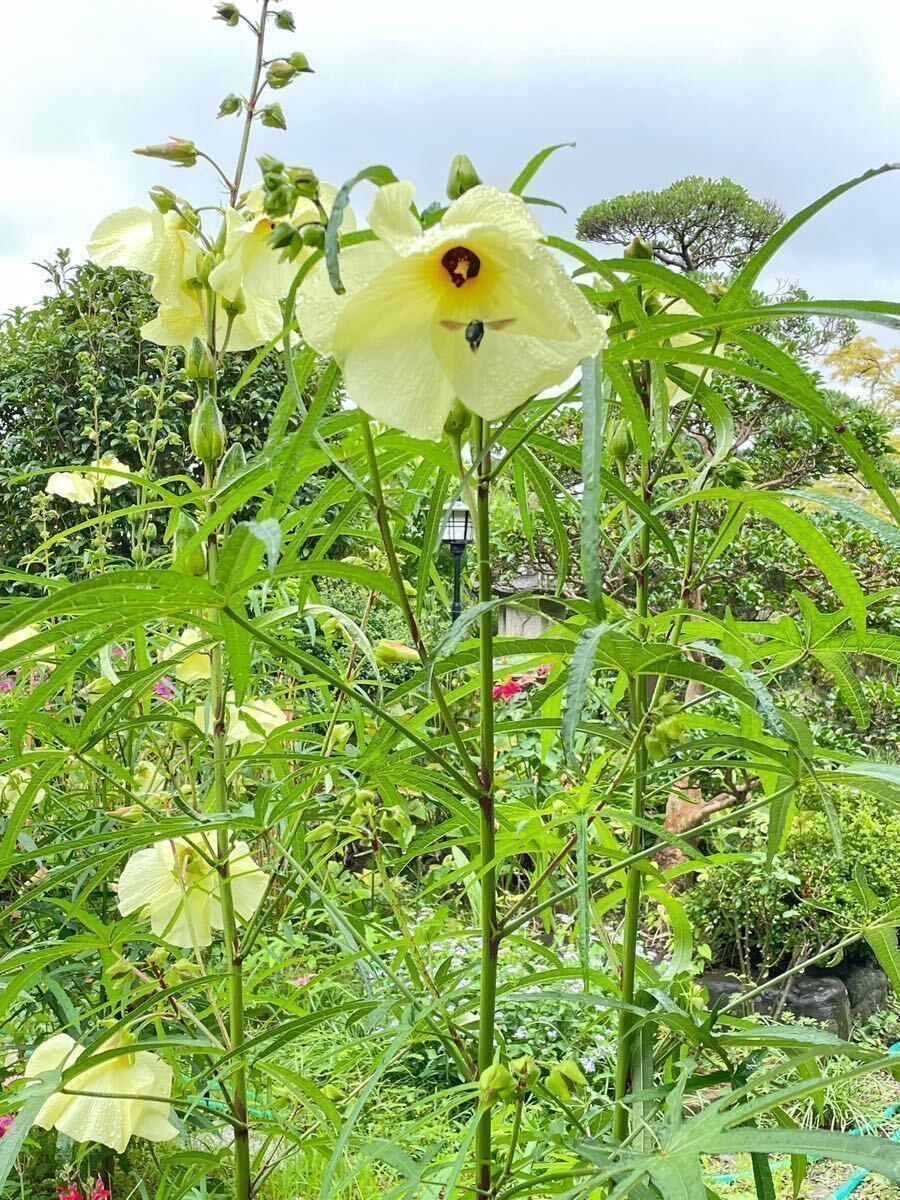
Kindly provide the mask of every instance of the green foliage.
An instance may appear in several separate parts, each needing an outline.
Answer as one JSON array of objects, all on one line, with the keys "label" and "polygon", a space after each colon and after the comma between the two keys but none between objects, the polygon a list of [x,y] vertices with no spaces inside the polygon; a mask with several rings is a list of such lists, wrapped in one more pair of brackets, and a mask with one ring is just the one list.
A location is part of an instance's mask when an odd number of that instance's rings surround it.
[{"label": "green foliage", "polygon": [[646,191],[617,196],[590,206],[578,219],[577,236],[583,239],[624,246],[637,236],[650,242],[656,258],[665,265],[689,272],[712,272],[723,267],[730,272],[742,265],[782,224],[785,215],[773,201],[756,201],[742,186],[727,178],[716,180],[690,175],[659,191]]},{"label": "green foliage", "polygon": [[768,867],[766,820],[750,821],[716,837],[715,851],[737,856],[736,860],[704,868],[682,898],[698,938],[709,944],[714,964],[734,968],[753,978],[813,955],[844,938],[849,931],[863,923],[867,915],[855,885],[855,871],[861,868],[870,887],[887,907],[900,895],[900,863],[884,849],[900,841],[900,815],[892,808],[861,797],[859,793],[843,789],[834,797],[841,826],[844,853],[836,855],[826,814],[808,791],[783,848]]},{"label": "green foliage", "polygon": [[[186,442],[192,399],[180,352],[165,351],[141,339],[140,329],[155,311],[145,278],[131,271],[72,265],[67,250],[46,266],[55,289],[34,308],[13,310],[0,324],[0,424],[6,430],[0,478],[16,482],[4,485],[4,503],[0,523],[0,560],[11,567],[27,559],[45,538],[69,530],[94,514],[91,510],[42,495],[48,474],[52,469],[91,463],[101,453],[112,452],[132,471],[152,470],[158,479],[196,474]],[[235,397],[233,390],[252,355],[231,355],[222,378],[222,407],[232,443],[239,442],[249,456],[260,451],[285,384],[279,356],[270,355]],[[85,570],[86,554],[124,553],[128,540],[119,529],[106,545],[104,531],[94,536],[89,529],[70,533],[34,565],[32,570]],[[110,502],[115,510],[136,502],[132,488],[122,488]],[[149,540],[156,555],[163,550],[164,523]]]}]

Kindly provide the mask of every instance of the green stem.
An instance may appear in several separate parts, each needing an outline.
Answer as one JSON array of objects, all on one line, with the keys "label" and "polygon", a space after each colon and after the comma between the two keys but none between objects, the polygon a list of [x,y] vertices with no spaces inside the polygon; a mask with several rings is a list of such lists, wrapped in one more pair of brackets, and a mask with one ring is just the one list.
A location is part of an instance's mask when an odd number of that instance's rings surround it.
[{"label": "green stem", "polygon": [[[383,490],[376,452],[369,419],[360,412],[360,421],[369,472],[373,504],[392,579],[398,592],[401,608],[423,668],[428,668],[428,652],[409,598],[406,593],[401,568],[396,552]],[[476,784],[480,785],[480,777],[467,750],[454,715],[450,709],[435,672],[432,677],[432,691],[445,727],[450,735],[459,754],[463,765]]]},{"label": "green stem", "polygon": [[[480,615],[480,779],[481,785],[480,808],[481,924],[481,989],[479,1019],[478,1066],[480,1074],[490,1067],[494,1058],[497,972],[499,937],[496,906],[497,896],[494,777],[493,626],[493,613],[489,609]],[[488,431],[483,420],[476,417],[476,453],[479,462],[475,520],[478,563],[479,603],[484,604],[492,598],[489,509],[491,460],[484,452]],[[492,1195],[492,1130],[491,1109],[487,1108],[481,1117],[476,1131],[477,1195],[488,1198]]]},{"label": "green stem", "polygon": [[[238,934],[229,865],[230,839],[227,828],[219,828],[216,833],[220,902],[227,968],[229,1005],[228,1026],[230,1049],[236,1053],[233,1086],[232,1108],[235,1121],[233,1149],[234,1159],[234,1200],[251,1200],[251,1173],[246,1062],[239,1054],[245,1040],[243,960]],[[211,651],[211,694],[213,729],[213,753],[214,781],[212,810],[218,814],[226,814],[229,808],[228,793],[225,708],[226,702],[225,666],[221,642],[217,641]],[[207,541],[208,579],[215,585],[218,555],[217,537],[214,531]],[[207,466],[205,486],[212,493],[212,469]],[[207,505],[207,516],[213,515],[215,504],[211,499]]]},{"label": "green stem", "polygon": [[238,196],[249,145],[255,111],[262,89],[260,85],[263,64],[268,5],[270,0],[262,0],[259,24],[257,28],[257,44],[251,88],[248,98],[243,133],[229,201],[234,205]]},{"label": "green stem", "polygon": [[[619,1143],[627,1138],[629,1130],[629,1112],[623,1101],[630,1087],[634,1016],[631,1008],[634,1003],[638,930],[642,897],[643,868],[636,862],[627,870],[625,888],[625,907],[621,967],[621,998],[628,1007],[619,1011],[615,1088],[614,1136]],[[636,735],[631,813],[633,818],[629,838],[629,855],[641,854],[643,846],[643,830],[640,823],[644,818],[647,763],[646,737],[648,697],[645,678],[640,676],[630,681],[631,713]],[[645,637],[649,603],[650,527],[644,522],[640,534],[639,561],[635,562],[636,609],[641,625],[641,635]],[[649,508],[652,497],[650,484],[649,461],[642,462],[641,475],[643,498]],[[645,398],[650,394],[645,388]]]}]

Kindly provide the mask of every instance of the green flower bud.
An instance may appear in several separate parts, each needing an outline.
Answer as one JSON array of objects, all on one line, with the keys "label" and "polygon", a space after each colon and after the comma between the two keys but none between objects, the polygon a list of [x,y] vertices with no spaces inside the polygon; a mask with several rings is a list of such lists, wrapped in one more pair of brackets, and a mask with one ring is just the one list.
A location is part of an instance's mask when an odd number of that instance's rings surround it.
[{"label": "green flower bud", "polygon": [[262,108],[260,118],[263,126],[269,128],[275,128],[283,130],[287,130],[287,123],[281,104],[273,103]]},{"label": "green flower bud", "polygon": [[461,436],[465,431],[469,425],[471,420],[471,413],[462,404],[459,400],[456,400],[452,409],[445,422],[444,428],[444,432],[451,436]]},{"label": "green flower bud", "polygon": [[183,721],[175,721],[171,726],[172,736],[181,744],[188,745],[197,734],[197,730],[190,723]]},{"label": "green flower bud", "polygon": [[576,1063],[570,1059],[566,1059],[556,1065],[550,1072],[546,1081],[546,1086],[548,1091],[563,1102],[567,1102],[587,1086],[587,1081]]},{"label": "green flower bud", "polygon": [[623,256],[627,258],[636,259],[652,259],[653,255],[653,246],[640,235],[636,235],[634,239],[624,251]]},{"label": "green flower bud", "polygon": [[307,55],[299,51],[293,53],[288,57],[288,61],[297,73],[314,73],[313,69],[309,66]]},{"label": "green flower bud", "polygon": [[176,138],[166,143],[150,145],[133,150],[136,154],[169,162],[181,167],[191,167],[196,164],[198,156],[197,148],[192,141]]},{"label": "green flower bud", "polygon": [[239,290],[235,297],[231,300],[221,297],[223,309],[228,316],[236,317],[242,315],[246,310],[246,301],[243,291]]},{"label": "green flower bud", "polygon": [[144,809],[139,805],[126,805],[110,810],[110,816],[122,821],[130,822],[132,821],[137,822],[145,819]]},{"label": "green flower bud", "polygon": [[202,969],[199,964],[185,958],[177,960],[164,974],[163,979],[168,988],[191,979],[196,978],[201,974]]},{"label": "green flower bud", "polygon": [[615,421],[610,432],[609,441],[610,452],[615,461],[624,464],[633,452],[634,444],[630,429],[627,421],[621,418]]},{"label": "green flower bud", "polygon": [[287,60],[281,59],[271,62],[266,73],[267,84],[274,89],[280,89],[290,84],[297,74],[296,68]]},{"label": "green flower bud", "polygon": [[516,1090],[516,1082],[509,1070],[502,1064],[495,1062],[480,1074],[479,1081],[479,1102],[481,1107],[487,1108],[498,1102],[507,1103],[514,1097]]},{"label": "green flower bud", "polygon": [[298,196],[309,199],[313,199],[317,196],[319,187],[319,180],[313,169],[303,167],[301,168],[292,168],[289,173],[289,179]]},{"label": "green flower bud", "polygon": [[330,1100],[334,1102],[339,1101],[343,1098],[343,1093],[335,1086],[331,1084],[325,1084],[321,1089],[323,1094]]},{"label": "green flower bud", "polygon": [[216,19],[221,20],[226,23],[229,27],[236,27],[240,18],[240,11],[234,3],[224,2],[217,5],[216,14]]},{"label": "green flower bud", "polygon": [[149,194],[151,200],[159,212],[164,215],[173,210],[177,202],[177,198],[171,190],[160,185],[156,185],[150,189]]},{"label": "green flower bud", "polygon": [[189,439],[191,450],[198,459],[205,464],[215,464],[222,456],[225,449],[227,437],[223,420],[215,399],[211,394],[207,394],[198,400],[193,411],[189,427]]},{"label": "green flower bud", "polygon": [[240,443],[235,442],[228,449],[219,466],[215,481],[217,490],[221,491],[237,478],[246,470],[247,462],[245,451]]},{"label": "green flower bud", "polygon": [[100,676],[83,686],[80,690],[82,695],[90,699],[97,698],[105,694],[114,686],[112,682],[104,676]]},{"label": "green flower bud", "polygon": [[300,227],[300,236],[302,243],[306,246],[316,249],[320,249],[324,248],[325,242],[325,227],[316,222],[309,222]]},{"label": "green flower bud", "polygon": [[306,842],[311,843],[329,840],[335,834],[335,828],[333,823],[329,821],[325,821],[309,829],[306,835]]},{"label": "green flower bud", "polygon": [[195,337],[186,356],[185,365],[185,371],[187,378],[194,381],[201,380],[209,381],[215,378],[217,373],[215,360],[206,344],[197,337]]},{"label": "green flower bud", "polygon": [[117,955],[109,967],[106,968],[106,975],[111,980],[123,979],[132,976],[133,972],[132,965],[122,957]]},{"label": "green flower bud", "polygon": [[465,192],[476,186],[480,185],[482,181],[470,158],[464,154],[457,154],[452,161],[446,188],[446,194],[452,200],[456,200]]},{"label": "green flower bud", "polygon": [[162,967],[168,961],[169,953],[167,949],[162,946],[158,946],[146,957],[146,961],[149,966],[157,968]]},{"label": "green flower bud", "polygon": [[243,100],[233,93],[229,93],[221,102],[217,115],[220,118],[236,114],[240,112],[243,106]]},{"label": "green flower bud", "polygon": [[196,543],[185,556],[184,548],[199,529],[196,523],[186,512],[181,511],[178,515],[173,541],[173,563],[175,569],[192,576],[203,576],[206,572],[206,553],[203,543]]},{"label": "green flower bud", "polygon": [[275,14],[275,24],[278,29],[292,32],[295,31],[295,24],[293,16],[289,10],[284,9]]},{"label": "green flower bud", "polygon": [[509,1064],[511,1072],[517,1081],[519,1090],[523,1091],[532,1087],[540,1077],[540,1068],[532,1056],[526,1055],[513,1060]]},{"label": "green flower bud", "polygon": [[421,661],[419,653],[415,648],[407,646],[397,641],[389,640],[381,640],[375,648],[375,659],[382,664],[409,663],[417,663]]}]

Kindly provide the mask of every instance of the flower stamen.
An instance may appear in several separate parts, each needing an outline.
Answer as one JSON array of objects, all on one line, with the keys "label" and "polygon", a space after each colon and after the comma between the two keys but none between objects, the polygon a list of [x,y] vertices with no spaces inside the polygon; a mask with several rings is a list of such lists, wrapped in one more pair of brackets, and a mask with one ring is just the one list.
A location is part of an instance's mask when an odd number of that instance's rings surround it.
[{"label": "flower stamen", "polygon": [[441,262],[455,287],[460,288],[470,279],[474,278],[480,273],[481,262],[478,256],[471,250],[463,246],[455,246],[447,251],[442,257]]}]

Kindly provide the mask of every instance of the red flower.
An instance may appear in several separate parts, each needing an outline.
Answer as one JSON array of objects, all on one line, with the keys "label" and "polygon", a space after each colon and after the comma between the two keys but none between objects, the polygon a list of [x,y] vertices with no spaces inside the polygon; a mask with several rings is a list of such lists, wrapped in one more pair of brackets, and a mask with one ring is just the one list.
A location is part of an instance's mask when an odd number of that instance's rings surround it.
[{"label": "red flower", "polygon": [[511,678],[503,682],[498,683],[494,686],[492,695],[495,701],[500,700],[506,701],[513,698],[524,690],[519,682],[513,676]]},{"label": "red flower", "polygon": [[59,1200],[83,1200],[78,1190],[77,1184],[73,1183],[58,1189]]},{"label": "red flower", "polygon": [[105,1182],[99,1174],[92,1190],[90,1200],[110,1200],[111,1193]]}]

